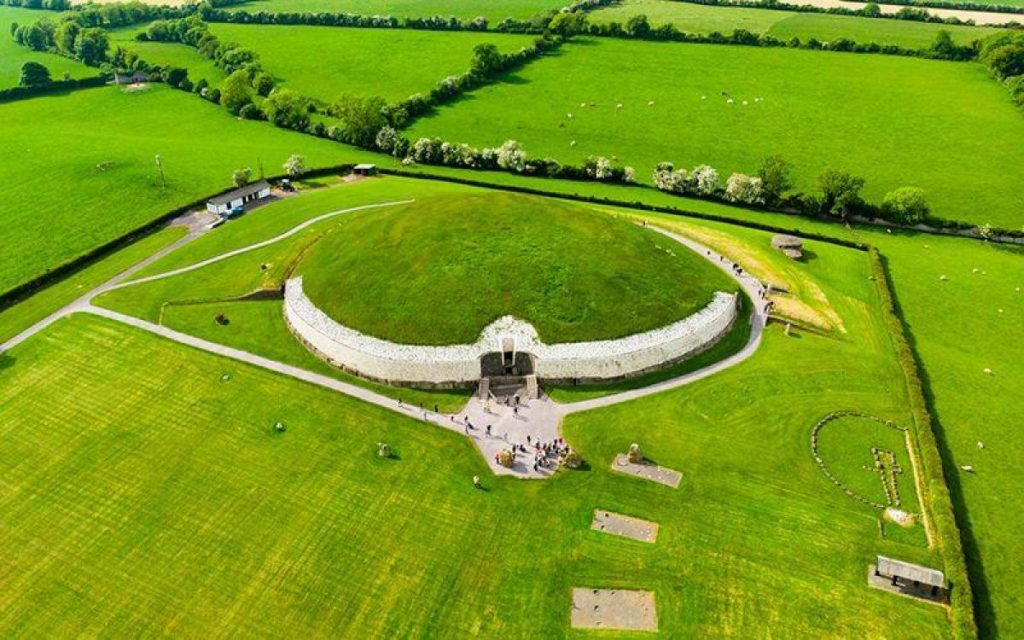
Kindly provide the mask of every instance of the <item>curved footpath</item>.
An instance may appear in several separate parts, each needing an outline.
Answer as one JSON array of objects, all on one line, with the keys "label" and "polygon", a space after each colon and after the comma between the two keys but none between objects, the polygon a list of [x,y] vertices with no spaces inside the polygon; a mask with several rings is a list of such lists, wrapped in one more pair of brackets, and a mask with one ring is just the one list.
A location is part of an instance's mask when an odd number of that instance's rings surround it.
[{"label": "curved footpath", "polygon": [[518,409],[472,397],[460,414],[441,414],[408,405],[368,389],[255,354],[195,337],[145,320],[93,305],[92,299],[104,292],[186,273],[283,240],[318,222],[345,213],[412,202],[412,200],[372,204],[336,211],[310,219],[272,238],[221,254],[185,267],[126,282],[131,276],[159,259],[209,231],[209,227],[203,223],[203,214],[194,214],[177,220],[171,224],[190,228],[187,235],[94,289],[0,345],[0,353],[9,350],[48,327],[60,318],[79,312],[86,312],[128,325],[203,351],[242,362],[329,389],[401,414],[465,435],[471,439],[495,473],[526,478],[545,478],[553,472],[544,468],[537,470],[518,459],[512,469],[496,464],[495,455],[513,444],[527,445],[527,435],[534,442],[550,442],[561,437],[560,426],[565,415],[625,402],[692,383],[735,365],[750,357],[758,348],[766,318],[763,283],[745,273],[739,276],[732,272],[732,262],[700,243],[656,227],[648,227],[686,246],[714,264],[737,282],[753,303],[751,332],[747,344],[736,354],[698,370],[650,386],[571,404],[558,404],[546,396],[521,403]]}]

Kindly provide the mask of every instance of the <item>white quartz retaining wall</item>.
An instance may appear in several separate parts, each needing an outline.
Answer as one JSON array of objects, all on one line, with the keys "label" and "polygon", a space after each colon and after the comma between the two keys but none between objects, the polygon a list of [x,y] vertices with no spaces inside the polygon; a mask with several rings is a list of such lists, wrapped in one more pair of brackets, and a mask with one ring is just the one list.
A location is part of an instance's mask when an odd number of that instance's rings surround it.
[{"label": "white quartz retaining wall", "polygon": [[541,343],[532,325],[510,316],[502,317],[486,327],[475,344],[444,346],[403,345],[372,337],[340,324],[321,311],[304,293],[300,276],[285,283],[284,314],[291,331],[308,347],[333,364],[365,377],[396,384],[439,386],[465,385],[479,381],[481,373],[480,359],[484,354],[503,351],[503,341],[514,339],[516,351],[533,355],[535,374],[542,380],[602,381],[634,376],[686,358],[710,347],[730,329],[738,314],[738,294],[715,293],[713,300],[700,311],[667,326],[618,339],[548,345]]}]

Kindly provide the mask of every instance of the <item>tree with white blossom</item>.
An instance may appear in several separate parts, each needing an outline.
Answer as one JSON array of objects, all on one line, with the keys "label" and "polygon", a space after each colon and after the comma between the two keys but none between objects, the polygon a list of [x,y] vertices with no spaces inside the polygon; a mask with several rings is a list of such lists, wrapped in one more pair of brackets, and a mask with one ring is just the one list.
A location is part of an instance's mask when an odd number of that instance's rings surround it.
[{"label": "tree with white blossom", "polygon": [[732,202],[736,202],[746,204],[764,204],[764,195],[762,181],[759,177],[746,175],[741,173],[733,173],[726,182],[725,193],[726,199]]},{"label": "tree with white blossom", "polygon": [[690,178],[693,191],[699,195],[712,195],[719,189],[719,173],[712,167],[706,164],[697,166],[691,171]]},{"label": "tree with white blossom", "polygon": [[527,157],[526,153],[515,140],[507,140],[496,151],[497,164],[500,168],[517,172],[521,172],[525,169]]}]

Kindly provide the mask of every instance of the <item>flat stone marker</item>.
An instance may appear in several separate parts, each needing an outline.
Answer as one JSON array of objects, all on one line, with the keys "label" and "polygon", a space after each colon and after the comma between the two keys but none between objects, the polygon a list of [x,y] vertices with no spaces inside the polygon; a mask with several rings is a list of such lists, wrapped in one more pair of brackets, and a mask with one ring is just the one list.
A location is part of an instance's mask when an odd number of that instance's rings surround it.
[{"label": "flat stone marker", "polygon": [[595,509],[593,515],[591,529],[618,536],[649,543],[655,543],[659,528],[658,523],[645,520],[612,512]]},{"label": "flat stone marker", "polygon": [[578,628],[646,631],[658,631],[658,626],[654,592],[649,591],[610,589],[572,588],[571,627]]},{"label": "flat stone marker", "polygon": [[618,454],[611,465],[613,470],[639,477],[677,489],[682,479],[682,474],[676,470],[652,464],[630,462],[626,454]]}]

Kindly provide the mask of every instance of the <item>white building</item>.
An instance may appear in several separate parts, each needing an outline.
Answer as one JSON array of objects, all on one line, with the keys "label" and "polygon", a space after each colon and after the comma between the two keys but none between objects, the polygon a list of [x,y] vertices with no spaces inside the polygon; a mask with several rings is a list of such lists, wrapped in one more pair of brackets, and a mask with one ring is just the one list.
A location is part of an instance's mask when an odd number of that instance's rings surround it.
[{"label": "white building", "polygon": [[269,197],[271,193],[271,187],[269,183],[263,180],[244,186],[217,196],[207,201],[207,210],[212,214],[224,215],[237,207],[243,207],[249,203]]}]

